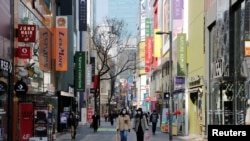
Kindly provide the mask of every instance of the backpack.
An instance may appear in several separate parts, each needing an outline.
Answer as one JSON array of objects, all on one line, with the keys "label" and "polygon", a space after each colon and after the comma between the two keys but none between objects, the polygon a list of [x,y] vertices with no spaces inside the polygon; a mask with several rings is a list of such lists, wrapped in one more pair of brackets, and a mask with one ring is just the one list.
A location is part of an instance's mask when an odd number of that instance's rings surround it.
[{"label": "backpack", "polygon": [[151,122],[157,122],[158,120],[158,115],[156,114],[152,114],[151,117]]}]

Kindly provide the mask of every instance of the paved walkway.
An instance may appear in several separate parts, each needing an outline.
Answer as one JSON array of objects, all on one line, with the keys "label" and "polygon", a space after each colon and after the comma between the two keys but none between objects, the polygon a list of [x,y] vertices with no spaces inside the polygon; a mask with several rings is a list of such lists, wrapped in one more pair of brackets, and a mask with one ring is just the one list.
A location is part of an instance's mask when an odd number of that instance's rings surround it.
[{"label": "paved walkway", "polygon": [[[94,133],[92,128],[89,128],[89,124],[83,125],[79,125],[78,130],[77,128],[77,133],[75,141],[115,141],[115,135],[116,131],[115,126],[116,123],[115,122],[113,126],[110,125],[110,122],[101,121],[101,125],[97,132],[98,133]],[[151,127],[149,127],[150,141],[168,141],[169,139],[169,137],[167,133],[161,133],[159,127],[156,132],[156,135],[152,135],[151,132]],[[202,138],[203,137],[197,136],[173,136],[173,137],[172,141],[207,141]],[[72,140],[69,131],[68,131],[61,133],[57,133],[56,137],[56,141],[70,141]],[[128,135],[128,141],[136,141],[136,135],[134,131],[132,130]]]}]

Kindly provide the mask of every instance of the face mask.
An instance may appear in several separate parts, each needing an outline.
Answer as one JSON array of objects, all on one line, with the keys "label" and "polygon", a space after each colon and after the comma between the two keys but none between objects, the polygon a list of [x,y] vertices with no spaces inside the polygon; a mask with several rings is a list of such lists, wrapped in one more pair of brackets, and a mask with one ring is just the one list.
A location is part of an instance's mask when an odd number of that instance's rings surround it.
[{"label": "face mask", "polygon": [[138,114],[141,114],[140,110],[139,112],[138,110]]},{"label": "face mask", "polygon": [[123,111],[123,114],[126,114],[126,111]]}]

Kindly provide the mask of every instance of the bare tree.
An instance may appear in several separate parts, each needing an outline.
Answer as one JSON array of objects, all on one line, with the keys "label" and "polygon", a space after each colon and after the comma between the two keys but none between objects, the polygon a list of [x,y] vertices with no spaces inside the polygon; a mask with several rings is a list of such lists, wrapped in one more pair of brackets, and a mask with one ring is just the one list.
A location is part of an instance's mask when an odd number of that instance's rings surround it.
[{"label": "bare tree", "polygon": [[[95,49],[98,57],[98,63],[97,67],[99,80],[97,86],[99,90],[100,90],[100,81],[105,80],[111,80],[111,94],[109,97],[108,103],[110,106],[110,103],[111,99],[114,94],[114,88],[112,88],[115,82],[118,75],[125,71],[134,69],[135,56],[131,56],[131,55],[130,51],[127,51],[128,47],[128,43],[130,39],[130,35],[127,31],[126,28],[127,24],[122,20],[120,20],[116,18],[105,18],[104,20],[104,24],[94,27],[93,31],[92,32],[92,39],[94,46],[94,51]],[[95,110],[97,110],[97,106],[96,104],[97,102],[95,97]],[[98,91],[97,91],[96,95],[100,96],[100,91]]]}]

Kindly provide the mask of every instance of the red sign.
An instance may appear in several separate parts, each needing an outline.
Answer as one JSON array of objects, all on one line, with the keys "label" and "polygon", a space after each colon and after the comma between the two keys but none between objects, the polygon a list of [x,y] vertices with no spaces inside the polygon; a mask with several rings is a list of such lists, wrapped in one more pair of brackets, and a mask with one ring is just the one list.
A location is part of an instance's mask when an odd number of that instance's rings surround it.
[{"label": "red sign", "polygon": [[149,72],[151,69],[150,70],[153,58],[152,57],[153,49],[152,44],[153,46],[153,38],[151,37],[146,37],[145,53],[145,72]]},{"label": "red sign", "polygon": [[19,24],[18,27],[18,41],[21,42],[36,42],[36,25],[29,25],[23,24]]},{"label": "red sign", "polygon": [[18,51],[17,55],[19,58],[26,59],[31,59],[32,57],[31,51],[31,47],[25,46],[20,46],[18,47]]},{"label": "red sign", "polygon": [[91,108],[87,108],[87,120],[88,122],[92,122],[93,109]]},{"label": "red sign", "polygon": [[20,132],[19,139],[20,137],[19,141],[29,141],[29,137],[30,139],[33,135],[33,103],[20,103]]}]

